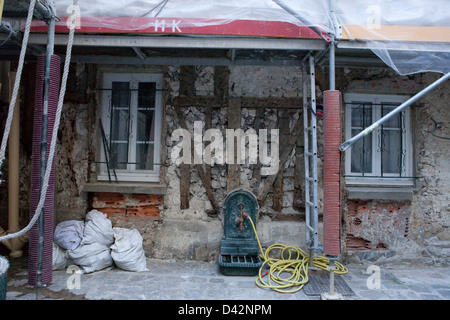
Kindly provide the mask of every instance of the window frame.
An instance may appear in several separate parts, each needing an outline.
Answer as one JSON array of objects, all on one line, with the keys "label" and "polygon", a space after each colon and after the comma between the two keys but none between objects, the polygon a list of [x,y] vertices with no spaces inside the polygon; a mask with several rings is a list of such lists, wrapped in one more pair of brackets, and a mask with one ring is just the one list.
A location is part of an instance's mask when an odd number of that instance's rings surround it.
[{"label": "window frame", "polygon": [[[131,182],[160,182],[161,145],[162,139],[162,90],[163,78],[162,74],[142,73],[103,73],[103,84],[104,88],[102,96],[101,113],[101,121],[109,144],[110,124],[110,120],[109,116],[112,100],[112,83],[116,81],[119,82],[130,82],[130,118],[134,122],[131,126],[131,133],[128,141],[128,160],[127,169],[115,169],[118,181]],[[138,93],[138,88],[139,82],[152,82],[156,83],[154,116],[155,120],[153,163],[153,170],[138,170],[133,162],[136,162],[137,135]],[[102,181],[109,180],[106,163],[104,147],[101,143],[99,174],[97,176],[97,180]],[[113,170],[110,170],[111,175]]]},{"label": "window frame", "polygon": [[[345,177],[346,185],[361,186],[414,186],[413,169],[413,151],[412,136],[411,113],[408,107],[402,111],[403,114],[404,128],[402,143],[402,150],[405,150],[404,163],[404,169],[398,178],[396,174],[381,173],[382,154],[378,149],[378,141],[380,134],[381,126],[372,132],[372,173],[365,173],[351,172],[351,157],[352,147],[345,151],[344,160],[345,158]],[[352,137],[352,106],[351,102],[365,102],[372,103],[372,122],[370,125],[381,118],[381,103],[392,103],[398,106],[409,98],[409,96],[403,95],[371,94],[357,93],[344,93],[345,139],[347,140]]]}]

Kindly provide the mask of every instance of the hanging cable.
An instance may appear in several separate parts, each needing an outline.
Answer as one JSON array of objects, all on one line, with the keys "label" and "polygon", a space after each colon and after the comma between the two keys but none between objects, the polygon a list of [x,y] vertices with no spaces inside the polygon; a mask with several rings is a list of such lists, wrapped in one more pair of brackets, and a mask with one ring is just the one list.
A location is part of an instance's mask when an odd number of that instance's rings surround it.
[{"label": "hanging cable", "polygon": [[[70,65],[73,42],[75,30],[76,12],[73,10],[71,17],[71,27],[69,31],[68,42],[66,52],[65,61],[58,102],[50,146],[49,154],[48,154],[45,174],[39,201],[33,217],[25,228],[18,232],[9,234],[0,238],[0,242],[21,236],[22,235],[29,231],[39,218],[43,208],[46,196],[53,162],[56,148],[57,137],[63,105]],[[75,7],[79,0],[74,0],[73,3]],[[31,11],[31,18],[34,9]],[[32,0],[34,6],[35,0]],[[16,82],[17,84],[17,77]]]},{"label": "hanging cable", "polygon": [[0,47],[1,47],[8,42],[14,33],[14,31],[12,27],[8,24],[4,23],[1,23],[0,26],[0,31],[2,31],[4,29],[8,30],[9,28],[9,32],[8,35],[6,39],[0,43]]},{"label": "hanging cable", "polygon": [[155,17],[157,17],[161,11],[162,11],[166,4],[167,4],[168,0],[163,0],[160,2],[148,11],[142,15],[141,16],[141,17],[145,17],[146,16],[156,9],[156,8],[160,7],[158,11],[154,16]]}]

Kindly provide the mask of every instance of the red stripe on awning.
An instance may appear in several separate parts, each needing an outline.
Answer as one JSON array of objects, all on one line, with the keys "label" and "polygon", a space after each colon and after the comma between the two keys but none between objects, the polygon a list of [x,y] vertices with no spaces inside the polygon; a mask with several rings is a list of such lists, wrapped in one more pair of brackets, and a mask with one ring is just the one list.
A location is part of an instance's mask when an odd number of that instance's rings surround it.
[{"label": "red stripe on awning", "polygon": [[[240,36],[269,37],[296,38],[313,39],[321,39],[321,37],[308,27],[286,22],[277,21],[243,20],[199,19],[171,18],[124,17],[81,17],[79,22],[80,27],[76,29],[76,33],[84,33],[107,34],[111,33],[156,34],[179,35],[217,35]],[[42,33],[47,32],[48,28],[45,22],[41,21],[34,21],[32,25],[31,32]],[[68,33],[67,21],[68,17],[63,17],[56,25],[55,29],[57,33]]]}]

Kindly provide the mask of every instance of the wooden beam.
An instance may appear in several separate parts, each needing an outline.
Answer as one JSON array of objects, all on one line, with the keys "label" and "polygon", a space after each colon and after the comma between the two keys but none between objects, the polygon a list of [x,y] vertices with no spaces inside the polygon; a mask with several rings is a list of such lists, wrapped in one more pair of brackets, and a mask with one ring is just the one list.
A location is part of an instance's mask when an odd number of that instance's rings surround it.
[{"label": "wooden beam", "polygon": [[[181,66],[180,71],[180,81],[179,94],[185,96],[195,96],[196,92],[195,87],[195,83],[196,73],[195,66]],[[180,209],[189,209],[190,193],[190,184],[191,174],[190,165],[182,163],[179,168],[180,182]],[[184,121],[184,116],[180,109],[175,108],[178,120],[183,119]],[[184,124],[183,128],[186,128],[186,125]]]},{"label": "wooden beam", "polygon": [[[227,129],[239,129],[241,125],[241,108],[240,99],[231,98],[229,99],[228,116],[228,122]],[[227,194],[236,189],[240,187],[240,164],[236,164],[238,159],[235,156],[234,164],[228,164],[227,189]],[[232,155],[236,155],[238,141],[235,141],[235,150],[227,150],[227,155],[230,151]]]},{"label": "wooden beam", "polygon": [[225,66],[216,66],[214,69],[214,94],[221,104],[227,104],[228,102],[229,90],[229,68]]},{"label": "wooden beam", "polygon": [[[261,180],[261,174],[260,170],[261,166],[261,162],[259,161],[254,165],[253,166],[253,173],[252,178],[254,181],[253,192],[255,195],[258,194],[260,186]],[[254,124],[254,128],[258,133],[260,129],[264,127],[264,119],[265,111],[263,108],[259,108],[257,109],[256,110],[256,115]]]},{"label": "wooden beam", "polygon": [[[204,188],[210,201],[213,208],[213,212],[210,213],[216,213],[220,210],[215,199],[213,190],[212,189],[211,185],[210,180],[208,181],[207,177],[203,168],[201,164],[196,164],[194,165],[201,179]],[[181,128],[186,129],[187,129],[186,123],[184,117],[184,116],[180,109],[175,108],[176,114]]]},{"label": "wooden beam", "polygon": [[375,30],[368,30],[366,25],[347,24],[343,26],[343,39],[349,40],[349,38],[363,40],[393,41],[408,42],[435,42],[450,43],[450,27],[420,26],[410,26],[388,25],[378,25]]},{"label": "wooden beam", "polygon": [[195,97],[196,95],[195,85],[196,77],[196,70],[195,66],[181,66],[180,71],[180,80],[179,95],[182,96],[188,96]]},{"label": "wooden beam", "polygon": [[[305,168],[304,149],[304,140],[301,136],[297,141],[295,148],[295,153],[294,176],[294,185],[293,204],[293,208],[297,210],[304,210],[305,206],[304,199]],[[302,115],[300,113],[300,118]]]},{"label": "wooden beam", "polygon": [[[283,190],[284,180],[283,175],[284,167],[279,166],[279,171],[276,178],[274,183],[273,194],[273,210],[277,212],[281,212],[283,205],[283,194],[284,194]],[[288,140],[290,132],[289,127],[289,120],[287,110],[283,108],[284,109],[278,109],[278,120],[280,144],[280,150],[283,150],[286,146],[286,141]]]},{"label": "wooden beam", "polygon": [[[205,131],[209,129],[211,129],[211,119],[211,108],[210,106],[206,106],[205,109]],[[211,169],[211,165],[207,164],[205,164],[205,177],[208,182],[211,183],[212,176]],[[209,141],[205,141],[205,149],[210,143]]]},{"label": "wooden beam", "polygon": [[286,108],[297,109],[301,107],[301,102],[300,98],[294,97],[295,98],[279,97],[241,97],[241,107],[244,108]]},{"label": "wooden beam", "polygon": [[[301,135],[303,127],[303,123],[302,120],[298,119],[297,122],[292,130],[288,140],[286,143],[284,150],[282,150],[279,161],[279,169],[283,168],[288,158],[292,151],[292,148],[295,146],[297,139],[303,138],[303,135]],[[266,180],[264,181],[264,185],[259,192],[257,199],[261,207],[268,193],[272,187],[280,171],[276,174],[267,176]]]},{"label": "wooden beam", "polygon": [[[241,103],[241,108],[251,108],[255,109],[262,108],[281,108],[296,109],[300,108],[301,103],[300,98],[270,97],[241,97],[234,99],[239,99]],[[212,96],[178,96],[172,100],[171,104],[176,107],[183,107],[198,106],[202,107],[209,106],[212,108],[219,108],[228,107],[228,103],[221,100],[220,98]]]}]

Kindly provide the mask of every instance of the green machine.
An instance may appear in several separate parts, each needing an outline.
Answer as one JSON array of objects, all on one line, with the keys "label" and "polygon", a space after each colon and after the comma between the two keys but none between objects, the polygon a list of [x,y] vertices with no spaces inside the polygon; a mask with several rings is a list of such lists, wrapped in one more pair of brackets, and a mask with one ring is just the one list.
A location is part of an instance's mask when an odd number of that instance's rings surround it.
[{"label": "green machine", "polygon": [[262,263],[259,253],[258,244],[253,228],[248,216],[251,216],[252,221],[256,221],[258,209],[258,205],[256,197],[249,191],[242,189],[237,189],[228,194],[225,200],[223,209],[224,217],[224,234],[221,241],[219,258],[218,262],[222,275],[252,276],[257,275]]}]

